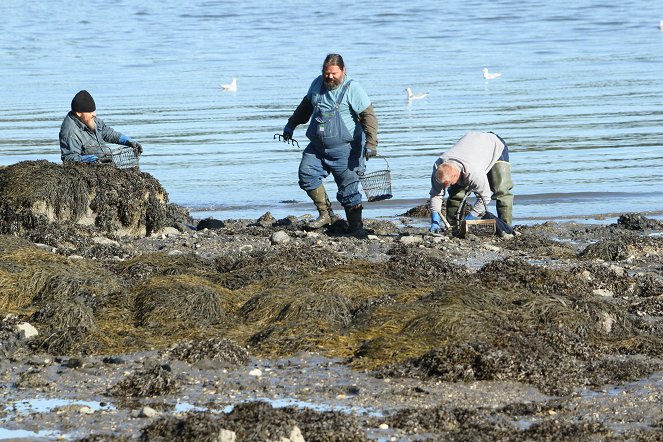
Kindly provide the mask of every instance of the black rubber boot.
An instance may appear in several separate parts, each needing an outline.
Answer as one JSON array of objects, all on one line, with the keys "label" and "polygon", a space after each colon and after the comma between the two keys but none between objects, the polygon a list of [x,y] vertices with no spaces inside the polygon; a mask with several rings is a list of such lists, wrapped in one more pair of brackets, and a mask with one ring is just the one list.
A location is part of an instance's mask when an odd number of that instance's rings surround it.
[{"label": "black rubber boot", "polygon": [[360,238],[364,238],[367,236],[367,232],[364,230],[363,225],[362,215],[363,207],[360,203],[359,205],[344,208],[348,224],[348,234]]}]

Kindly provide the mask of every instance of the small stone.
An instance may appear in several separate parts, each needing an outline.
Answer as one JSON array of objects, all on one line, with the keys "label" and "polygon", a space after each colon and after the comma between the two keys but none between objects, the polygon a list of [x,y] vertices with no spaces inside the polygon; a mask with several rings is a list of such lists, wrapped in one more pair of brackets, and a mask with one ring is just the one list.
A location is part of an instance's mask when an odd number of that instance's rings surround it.
[{"label": "small stone", "polygon": [[400,243],[406,245],[410,244],[414,244],[422,242],[424,240],[419,236],[402,236],[399,240]]},{"label": "small stone", "polygon": [[108,238],[100,236],[92,237],[92,241],[97,244],[104,245],[110,245],[119,246],[118,242]]},{"label": "small stone", "polygon": [[262,371],[259,369],[258,368],[251,370],[249,373],[249,375],[253,376],[258,377],[262,376]]},{"label": "small stone", "polygon": [[290,434],[289,439],[290,442],[305,442],[305,440],[302,434],[300,429],[296,426],[294,426]]},{"label": "small stone", "polygon": [[287,243],[290,239],[290,237],[286,232],[282,231],[278,231],[276,232],[275,232],[271,235],[270,240],[272,244],[278,244]]},{"label": "small stone", "polygon": [[612,291],[605,289],[594,289],[593,292],[593,294],[600,296],[607,297],[613,297],[614,295]]},{"label": "small stone", "polygon": [[236,433],[233,431],[225,429],[221,429],[219,433],[217,440],[219,442],[235,442],[236,440]]},{"label": "small stone", "polygon": [[25,339],[29,339],[39,334],[36,328],[30,324],[26,322],[24,322],[16,325],[16,329],[21,332],[23,332],[24,336]]},{"label": "small stone", "polygon": [[151,418],[157,415],[158,413],[156,410],[148,406],[144,406],[141,410],[139,414],[139,417],[146,418]]},{"label": "small stone", "polygon": [[383,423],[379,425],[379,427],[381,430],[385,430],[389,429],[389,428],[388,424],[384,423]]}]

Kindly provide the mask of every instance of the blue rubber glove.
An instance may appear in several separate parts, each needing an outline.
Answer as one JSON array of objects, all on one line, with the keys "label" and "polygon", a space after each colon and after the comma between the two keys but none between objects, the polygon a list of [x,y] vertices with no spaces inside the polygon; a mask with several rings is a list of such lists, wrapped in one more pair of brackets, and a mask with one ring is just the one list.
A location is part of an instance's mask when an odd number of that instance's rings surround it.
[{"label": "blue rubber glove", "polygon": [[97,160],[97,156],[93,154],[88,154],[86,155],[82,155],[81,158],[81,162],[84,163],[95,163]]},{"label": "blue rubber glove", "polygon": [[282,135],[285,141],[290,141],[288,140],[292,139],[294,132],[295,131],[287,126],[284,126]]},{"label": "blue rubber glove", "polygon": [[471,213],[472,212],[468,213],[468,215],[464,218],[466,221],[480,219],[471,214]]},{"label": "blue rubber glove", "polygon": [[446,229],[445,225],[441,225],[442,220],[441,216],[437,211],[433,211],[431,214],[431,225],[429,229],[429,232],[433,233],[437,233]]}]

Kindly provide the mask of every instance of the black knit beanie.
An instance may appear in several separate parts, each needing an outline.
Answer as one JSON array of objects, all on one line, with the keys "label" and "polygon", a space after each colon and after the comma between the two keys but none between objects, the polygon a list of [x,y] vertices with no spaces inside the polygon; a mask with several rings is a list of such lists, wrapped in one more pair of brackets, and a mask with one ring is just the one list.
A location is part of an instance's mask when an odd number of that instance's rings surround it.
[{"label": "black knit beanie", "polygon": [[93,112],[97,109],[94,101],[90,93],[85,90],[80,90],[74,97],[71,103],[71,110],[74,112]]}]

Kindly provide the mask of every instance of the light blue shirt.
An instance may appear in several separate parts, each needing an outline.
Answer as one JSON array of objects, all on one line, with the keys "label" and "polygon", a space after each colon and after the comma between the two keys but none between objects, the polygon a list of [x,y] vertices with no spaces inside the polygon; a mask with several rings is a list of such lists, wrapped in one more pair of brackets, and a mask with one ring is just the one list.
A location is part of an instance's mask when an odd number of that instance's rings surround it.
[{"label": "light blue shirt", "polygon": [[[348,130],[356,138],[362,134],[363,130],[359,122],[358,115],[366,109],[371,103],[370,99],[362,86],[354,79],[350,84],[345,94],[341,103],[338,103],[342,119]],[[324,85],[323,78],[321,74],[312,83],[307,94],[308,99],[315,104],[318,99],[321,107],[324,111],[333,110],[337,99],[344,86],[351,78],[346,75],[343,83],[333,90],[328,90]]]}]

